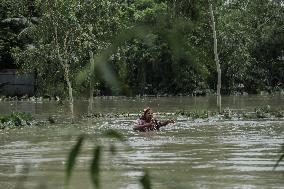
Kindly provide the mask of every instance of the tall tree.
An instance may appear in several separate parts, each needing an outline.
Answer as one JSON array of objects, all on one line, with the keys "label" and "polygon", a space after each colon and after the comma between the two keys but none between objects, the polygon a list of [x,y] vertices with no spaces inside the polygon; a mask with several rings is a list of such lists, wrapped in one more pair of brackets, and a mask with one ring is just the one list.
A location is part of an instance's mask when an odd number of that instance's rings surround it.
[{"label": "tall tree", "polygon": [[80,73],[83,74],[88,75],[87,80],[89,84],[89,110],[92,111],[94,93],[96,82],[101,78],[97,76],[98,70],[95,70],[97,62],[95,60],[94,56],[98,54],[103,50],[110,46],[112,42],[111,40],[118,30],[124,28],[125,22],[122,18],[124,17],[124,13],[123,9],[125,4],[110,0],[96,0],[92,1],[79,1],[77,6],[79,6],[77,16],[80,26],[82,29],[82,38],[84,44],[82,52],[86,52],[84,56],[88,59],[89,66],[88,73]]},{"label": "tall tree", "polygon": [[[19,62],[22,62],[22,66],[29,69],[35,69],[41,74],[42,70],[45,74],[46,72],[45,68],[49,68],[49,77],[58,73],[58,69],[60,70],[67,86],[71,113],[73,117],[73,95],[75,83],[75,76],[81,69],[83,67],[89,63],[94,64],[93,54],[97,54],[103,49],[109,46],[111,36],[117,31],[120,26],[119,21],[120,21],[121,7],[116,1],[107,0],[85,1],[62,0],[44,1],[39,1],[38,3],[42,13],[38,24],[30,33],[34,36],[35,42],[33,47],[17,53]],[[97,77],[94,75],[93,64],[88,71],[88,78],[90,89],[90,104],[92,104],[92,100],[94,87],[94,82]],[[21,60],[24,56],[26,60],[30,60],[30,62]]]},{"label": "tall tree", "polygon": [[219,61],[218,52],[218,48],[217,39],[216,30],[214,14],[213,9],[212,2],[209,0],[210,15],[211,15],[212,28],[214,43],[214,50],[215,60],[217,71],[218,76],[217,87],[217,105],[219,109],[219,112],[221,112],[221,80],[221,69]]},{"label": "tall tree", "polygon": [[283,70],[280,59],[283,49],[283,22],[284,8],[279,1],[261,0],[262,1],[252,0],[241,0],[237,1],[222,1],[215,5],[216,10],[215,15],[217,19],[218,37],[219,38],[218,45],[220,60],[222,63],[221,67],[223,71],[222,80],[222,91],[230,94],[231,93],[238,91],[242,92],[244,90],[250,93],[258,93],[262,90],[269,90],[269,88],[277,86],[281,81]]},{"label": "tall tree", "polygon": [[36,16],[38,15],[33,5],[35,0],[24,0],[20,1],[12,0],[2,0],[0,3],[0,69],[7,68],[17,68],[17,66],[14,62],[13,57],[13,48],[22,48],[28,43],[27,39],[20,38],[19,36],[24,29],[33,25],[37,20]]}]

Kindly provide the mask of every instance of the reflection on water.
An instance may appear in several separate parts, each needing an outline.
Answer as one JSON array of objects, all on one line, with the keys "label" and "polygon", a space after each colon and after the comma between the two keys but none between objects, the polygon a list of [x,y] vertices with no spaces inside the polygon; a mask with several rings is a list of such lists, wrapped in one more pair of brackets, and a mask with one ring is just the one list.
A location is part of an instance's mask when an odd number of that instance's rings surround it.
[{"label": "reflection on water", "polygon": [[[84,144],[79,160],[71,179],[71,188],[92,188],[89,177],[89,168],[94,146],[98,144],[104,145],[104,150],[102,166],[102,187],[107,189],[120,188],[136,189],[141,187],[138,181],[145,168],[149,170],[154,188],[248,188],[284,188],[284,179],[281,173],[284,169],[284,163],[280,164],[276,171],[272,171],[274,165],[279,156],[278,152],[284,140],[284,120],[258,121],[221,121],[188,120],[179,116],[176,124],[164,128],[159,132],[140,133],[131,131],[136,118],[104,118],[93,120],[82,120],[76,124],[59,123],[54,125],[26,127],[21,129],[5,130],[0,131],[0,188],[14,188],[20,177],[26,174],[23,170],[25,166],[29,166],[29,171],[27,179],[23,184],[23,188],[36,188],[40,185],[49,188],[64,188],[64,178],[67,154],[76,141],[77,137],[84,132],[90,137]],[[177,108],[192,110],[192,99],[185,97],[183,105],[178,98],[162,98],[143,100],[128,99],[119,100],[96,102],[100,112],[115,111],[119,112],[126,111],[134,113],[147,105],[153,106],[157,111],[172,112]],[[39,118],[55,114],[64,115],[64,107],[58,107],[51,103],[46,103],[40,104],[33,104],[25,103],[16,105],[18,109],[30,111]],[[115,129],[119,131],[128,139],[126,143],[112,141],[117,147],[117,155],[111,157],[108,146],[111,142],[100,134],[109,128]],[[253,108],[259,103],[259,99],[253,100],[247,97],[245,106],[232,103],[229,107],[242,108]],[[266,99],[265,103],[270,104],[272,108],[283,108],[283,98],[278,97],[274,99]],[[202,98],[197,100],[202,110],[207,107],[213,109],[213,105],[207,104],[211,99]],[[87,111],[81,103],[81,107],[77,109],[78,114]],[[1,113],[11,109],[4,109],[4,105],[0,104]]]}]

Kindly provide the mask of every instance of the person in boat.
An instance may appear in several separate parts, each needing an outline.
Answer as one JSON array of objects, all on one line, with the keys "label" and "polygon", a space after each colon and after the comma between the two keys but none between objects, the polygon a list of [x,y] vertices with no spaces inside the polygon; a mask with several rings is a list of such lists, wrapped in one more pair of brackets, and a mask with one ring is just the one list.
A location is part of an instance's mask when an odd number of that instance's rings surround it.
[{"label": "person in boat", "polygon": [[143,114],[139,120],[138,121],[137,125],[135,125],[133,129],[136,131],[144,132],[149,131],[159,130],[160,128],[161,127],[165,126],[171,123],[175,123],[175,121],[173,120],[169,120],[161,122],[161,121],[156,120],[153,116],[153,112],[151,108],[148,107],[143,110]]}]

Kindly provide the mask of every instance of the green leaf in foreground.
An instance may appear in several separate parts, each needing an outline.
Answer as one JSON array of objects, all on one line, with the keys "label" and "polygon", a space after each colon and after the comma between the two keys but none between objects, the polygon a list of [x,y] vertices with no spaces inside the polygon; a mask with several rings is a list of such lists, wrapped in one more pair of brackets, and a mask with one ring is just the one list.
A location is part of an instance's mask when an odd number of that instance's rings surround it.
[{"label": "green leaf in foreground", "polygon": [[94,150],[93,158],[90,171],[91,177],[92,182],[95,187],[95,188],[99,189],[100,187],[100,182],[99,178],[100,166],[99,168],[100,162],[101,146],[97,146]]},{"label": "green leaf in foreground", "polygon": [[104,136],[111,138],[115,138],[121,141],[125,141],[125,140],[122,134],[112,129],[107,130],[104,134]]},{"label": "green leaf in foreground", "polygon": [[83,139],[84,141],[84,136],[80,136],[78,139],[78,140],[75,146],[74,146],[69,154],[67,162],[66,173],[66,182],[68,183],[70,179],[72,171],[75,165],[76,159],[80,151],[80,149],[82,145]]},{"label": "green leaf in foreground", "polygon": [[110,151],[112,155],[115,155],[116,153],[116,146],[113,144],[111,144],[110,147]]},{"label": "green leaf in foreground", "polygon": [[143,189],[151,189],[151,186],[150,177],[147,171],[145,171],[143,176],[141,177],[140,181],[141,185],[142,183]]},{"label": "green leaf in foreground", "polygon": [[273,170],[275,170],[284,157],[284,154],[282,154],[276,163],[273,168]]},{"label": "green leaf in foreground", "polygon": [[283,160],[284,156],[284,142],[281,146],[280,154],[281,152],[282,154],[276,163],[273,168],[274,171],[282,160]]}]

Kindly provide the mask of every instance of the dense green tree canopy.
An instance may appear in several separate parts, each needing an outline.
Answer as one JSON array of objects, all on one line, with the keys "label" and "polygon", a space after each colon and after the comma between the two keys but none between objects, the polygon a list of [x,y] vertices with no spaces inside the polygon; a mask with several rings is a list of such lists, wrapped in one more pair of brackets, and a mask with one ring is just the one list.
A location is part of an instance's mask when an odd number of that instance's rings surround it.
[{"label": "dense green tree canopy", "polygon": [[[113,94],[113,83],[106,78],[111,76],[119,89],[119,93],[127,95],[146,94],[204,94],[216,89],[217,75],[214,60],[212,32],[208,5],[208,1],[140,0],[123,1],[113,0],[55,0],[51,1],[37,0],[5,0],[0,3],[1,28],[0,47],[0,56],[1,68],[15,67],[15,63],[24,70],[36,70],[39,89],[40,94],[63,94],[66,78],[60,61],[64,60],[68,66],[70,79],[75,93],[79,95],[86,92],[89,87],[88,83],[92,80],[98,94]],[[213,2],[214,12],[216,16],[216,26],[220,61],[222,72],[222,92],[228,94],[245,91],[251,93],[257,93],[263,90],[272,91],[283,87],[284,69],[283,65],[284,49],[284,7],[281,1],[261,0],[241,0],[231,1],[219,0]],[[104,60],[104,69],[95,69],[89,65],[92,54],[95,64],[101,63],[99,58],[101,54],[107,55]],[[85,73],[85,81],[77,85],[76,76]],[[132,29],[136,27],[144,28],[140,35],[138,31]],[[122,32],[124,35],[123,40],[119,39]],[[81,72],[86,69],[90,71]]]}]

